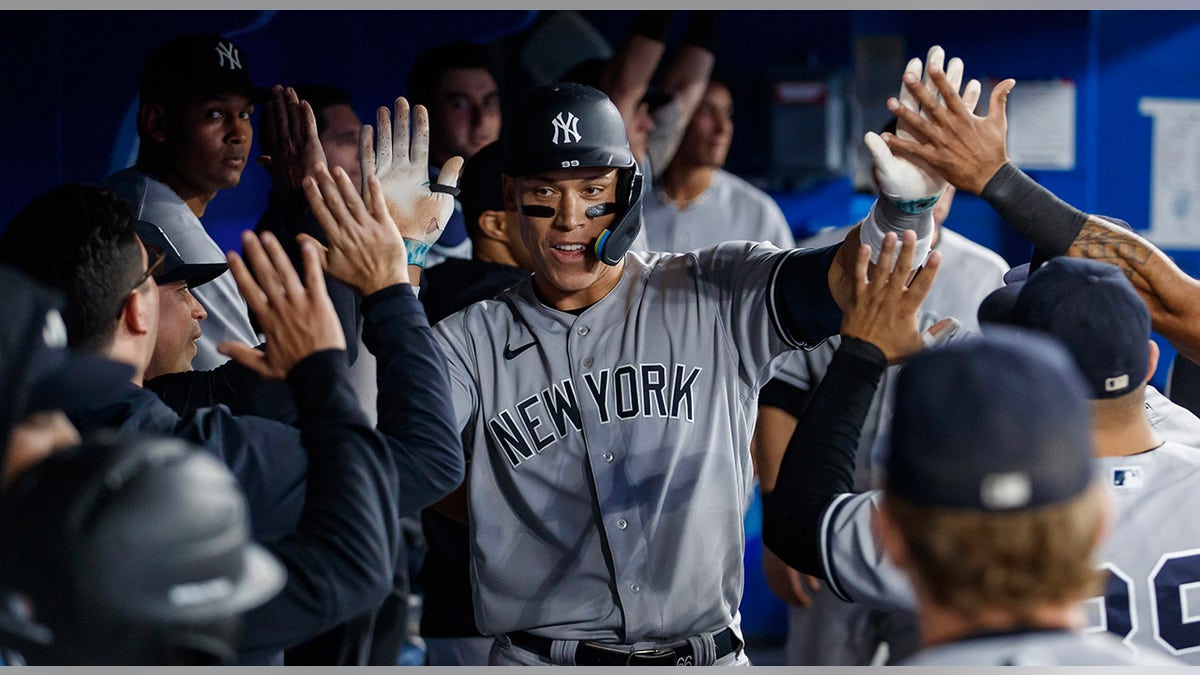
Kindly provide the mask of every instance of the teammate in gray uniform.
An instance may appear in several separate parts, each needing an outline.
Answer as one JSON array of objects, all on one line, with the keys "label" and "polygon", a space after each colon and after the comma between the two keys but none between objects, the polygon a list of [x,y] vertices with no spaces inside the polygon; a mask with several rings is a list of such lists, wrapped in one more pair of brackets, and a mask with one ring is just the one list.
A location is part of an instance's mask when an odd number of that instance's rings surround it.
[{"label": "teammate in gray uniform", "polygon": [[[1200,476],[1200,451],[1177,444],[1160,442],[1144,411],[1142,389],[1153,374],[1158,349],[1150,339],[1150,316],[1144,304],[1116,267],[1089,260],[1056,258],[1031,275],[1028,282],[1010,285],[990,296],[979,319],[990,324],[998,318],[1047,333],[1065,344],[1088,387],[1092,416],[1091,431],[1100,483],[1118,508],[1112,535],[1099,550],[1106,586],[1086,604],[1089,633],[1113,632],[1123,641],[1126,654],[1166,652],[1200,664],[1200,636],[1189,628],[1186,608],[1197,565],[1194,545],[1200,533],[1190,521],[1174,515],[1191,500]],[[835,497],[820,518],[819,553],[821,572],[841,598],[877,605],[900,606],[913,602],[912,592],[887,559],[880,558],[878,546],[870,533],[878,492]],[[1027,413],[998,406],[993,424],[1004,425],[1020,418],[1022,426],[1054,436]],[[972,421],[991,419],[987,414],[954,407],[945,412]],[[778,545],[779,513],[772,513],[772,539]],[[897,391],[900,408],[919,391]],[[800,430],[788,452],[803,453]],[[896,558],[885,537],[883,548],[891,559],[903,564],[904,557]],[[1052,570],[1039,570],[1039,578],[1056,579]],[[931,534],[919,546],[937,546]],[[979,541],[990,540],[987,531],[976,531]],[[922,589],[918,579],[916,597],[920,603]],[[1031,382],[1024,396],[1034,396]],[[959,444],[969,440],[959,431]],[[966,561],[976,554],[960,553]]]},{"label": "teammate in gray uniform", "polygon": [[[232,42],[218,35],[198,34],[173,37],[155,50],[144,63],[141,76],[138,130],[141,145],[136,166],[115,173],[104,182],[106,187],[129,202],[135,219],[149,221],[163,230],[185,260],[192,264],[224,264],[224,255],[199,220],[218,191],[236,186],[247,161],[253,135],[250,119],[255,103],[264,99],[266,92],[252,83],[245,56]],[[193,293],[209,314],[192,365],[201,370],[209,370],[229,360],[216,349],[221,342],[232,340],[248,344],[259,344],[244,300],[238,293],[232,274],[226,272]]]},{"label": "teammate in gray uniform", "polygon": [[813,346],[836,329],[842,307],[853,291],[858,232],[851,232],[847,246],[801,251],[739,241],[685,254],[625,253],[640,226],[640,178],[617,110],[599,91],[576,84],[541,87],[526,99],[503,133],[506,198],[521,215],[520,228],[536,272],[531,279],[441,321],[434,329],[449,360],[455,406],[471,462],[467,483],[476,621],[482,633],[496,635],[492,664],[744,664],[737,611],[742,589],[742,517],[753,479],[748,437],[754,423],[756,390],[773,375],[775,358],[791,349]]},{"label": "teammate in gray uniform", "polygon": [[823,575],[839,595],[895,608],[916,607],[924,648],[905,665],[1146,665],[1165,662],[1165,657],[1133,653],[1112,636],[1084,636],[1079,629],[1079,603],[1098,587],[1099,576],[1091,570],[1109,518],[1107,499],[1089,464],[1092,447],[1087,388],[1071,358],[1060,345],[1031,331],[997,327],[983,335],[916,355],[900,373],[896,390],[896,415],[889,440],[884,491],[830,496],[823,485],[835,492],[850,486],[855,433],[834,441],[839,432],[854,428],[854,415],[841,415],[828,399],[851,396],[860,419],[891,353],[884,345],[847,339],[793,438],[768,509],[764,531],[767,543],[791,564]]},{"label": "teammate in gray uniform", "polygon": [[[680,252],[734,240],[769,241],[781,248],[795,247],[793,234],[782,211],[768,194],[723,169],[733,136],[733,100],[729,86],[713,77],[691,118],[673,159],[645,202],[646,238],[650,250]],[[827,243],[842,242],[843,236]]]}]

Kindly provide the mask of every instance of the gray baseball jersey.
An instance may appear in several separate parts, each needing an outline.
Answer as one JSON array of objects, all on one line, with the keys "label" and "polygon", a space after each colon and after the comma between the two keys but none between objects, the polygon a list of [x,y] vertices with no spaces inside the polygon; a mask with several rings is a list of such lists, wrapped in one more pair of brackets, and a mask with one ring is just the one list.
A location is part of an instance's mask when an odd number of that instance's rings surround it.
[{"label": "gray baseball jersey", "polygon": [[1108,636],[1088,638],[1067,630],[1046,630],[982,636],[936,646],[922,651],[899,664],[907,666],[946,666],[963,665],[986,666],[1123,666],[1184,665],[1158,655],[1136,655],[1123,647],[1118,641]]},{"label": "gray baseball jersey", "polygon": [[[1098,457],[1093,464],[1114,505],[1114,524],[1099,556],[1100,567],[1110,572],[1104,594],[1086,601],[1087,633],[1112,633],[1122,640],[1130,653],[1166,653],[1192,664],[1200,664],[1200,624],[1194,611],[1200,606],[1200,522],[1187,516],[1200,509],[1200,450],[1168,442],[1154,450],[1127,457]],[[837,497],[823,515],[821,532],[822,558],[830,587],[844,599],[885,608],[914,608],[914,596],[905,576],[886,559],[870,532],[870,521],[881,493],[875,491]]]},{"label": "gray baseball jersey", "polygon": [[749,446],[759,388],[773,375],[776,356],[796,347],[777,324],[770,300],[779,263],[790,256],[817,261],[810,253],[739,241],[687,254],[627,253],[620,282],[601,300],[577,315],[548,308],[536,298],[531,279],[507,290],[495,300],[476,303],[434,327],[449,363],[456,412],[471,463],[468,477],[476,622],[488,635],[524,629],[551,638],[600,640],[634,644],[677,639],[737,624],[743,581],[743,514],[751,494],[752,468]]},{"label": "gray baseball jersey", "polygon": [[[135,168],[128,168],[114,174],[105,181],[105,187],[131,204],[134,218],[148,221],[160,227],[187,263],[225,262],[225,256],[192,211],[169,186]],[[253,346],[260,342],[250,323],[247,305],[237,289],[236,282],[230,272],[226,272],[215,279],[193,290],[193,294],[209,314],[202,324],[202,336],[197,343],[197,354],[191,363],[196,370],[210,370],[226,362],[229,358],[217,352],[217,346],[225,340],[236,340]]]},{"label": "gray baseball jersey", "polygon": [[644,229],[649,250],[682,252],[733,240],[768,241],[781,248],[793,248],[795,244],[791,230],[781,210],[769,195],[740,178],[718,168],[708,189],[681,210],[657,186],[643,199]]}]

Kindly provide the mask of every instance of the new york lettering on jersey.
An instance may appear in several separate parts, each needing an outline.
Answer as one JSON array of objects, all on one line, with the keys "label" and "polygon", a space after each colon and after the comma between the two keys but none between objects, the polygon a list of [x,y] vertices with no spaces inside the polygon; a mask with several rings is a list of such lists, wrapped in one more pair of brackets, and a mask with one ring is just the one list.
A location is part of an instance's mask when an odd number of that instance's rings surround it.
[{"label": "new york lettering on jersey", "polygon": [[446,319],[434,329],[449,360],[456,412],[471,459],[469,482],[476,623],[488,635],[522,630],[559,638],[631,643],[736,627],[742,584],[740,524],[754,477],[748,442],[755,419],[758,388],[775,373],[777,356],[792,348],[771,312],[772,278],[783,258],[803,253],[741,242],[685,254],[629,253],[618,285],[603,299],[578,314],[554,310],[542,304],[528,281]]},{"label": "new york lettering on jersey", "polygon": [[514,407],[505,409],[489,418],[487,426],[493,440],[503,451],[514,468],[524,461],[545,450],[569,434],[582,432],[580,404],[592,406],[603,425],[618,420],[632,420],[640,417],[695,421],[694,389],[703,369],[682,364],[657,364],[627,364],[583,373],[586,395],[579,396],[571,379],[565,379],[519,401]]}]

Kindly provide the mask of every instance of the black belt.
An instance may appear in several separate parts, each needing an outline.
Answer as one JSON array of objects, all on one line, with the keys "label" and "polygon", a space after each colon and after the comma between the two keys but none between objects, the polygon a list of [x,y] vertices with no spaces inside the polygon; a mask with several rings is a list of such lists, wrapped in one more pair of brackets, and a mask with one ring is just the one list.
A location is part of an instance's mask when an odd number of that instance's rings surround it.
[{"label": "black belt", "polygon": [[[623,666],[627,665],[660,666],[696,665],[696,658],[690,641],[674,648],[648,649],[630,651],[614,645],[594,642],[578,642],[575,652],[574,659],[576,665],[591,666]],[[517,631],[505,634],[513,644],[539,655],[549,660],[553,660],[551,649],[554,640],[522,631]],[[729,626],[712,635],[716,648],[715,661],[741,648],[742,643]]]}]

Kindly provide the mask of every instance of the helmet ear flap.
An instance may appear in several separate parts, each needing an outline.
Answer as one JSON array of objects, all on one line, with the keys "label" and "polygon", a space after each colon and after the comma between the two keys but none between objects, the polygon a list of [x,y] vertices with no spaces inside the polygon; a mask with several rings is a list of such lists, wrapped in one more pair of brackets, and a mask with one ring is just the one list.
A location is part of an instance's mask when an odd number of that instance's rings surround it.
[{"label": "helmet ear flap", "polygon": [[598,237],[595,246],[598,259],[605,264],[615,266],[621,261],[640,231],[642,224],[642,210],[641,197],[645,178],[636,162],[632,168],[619,170],[618,175],[617,196],[618,200],[617,209],[619,214],[615,222]]}]

